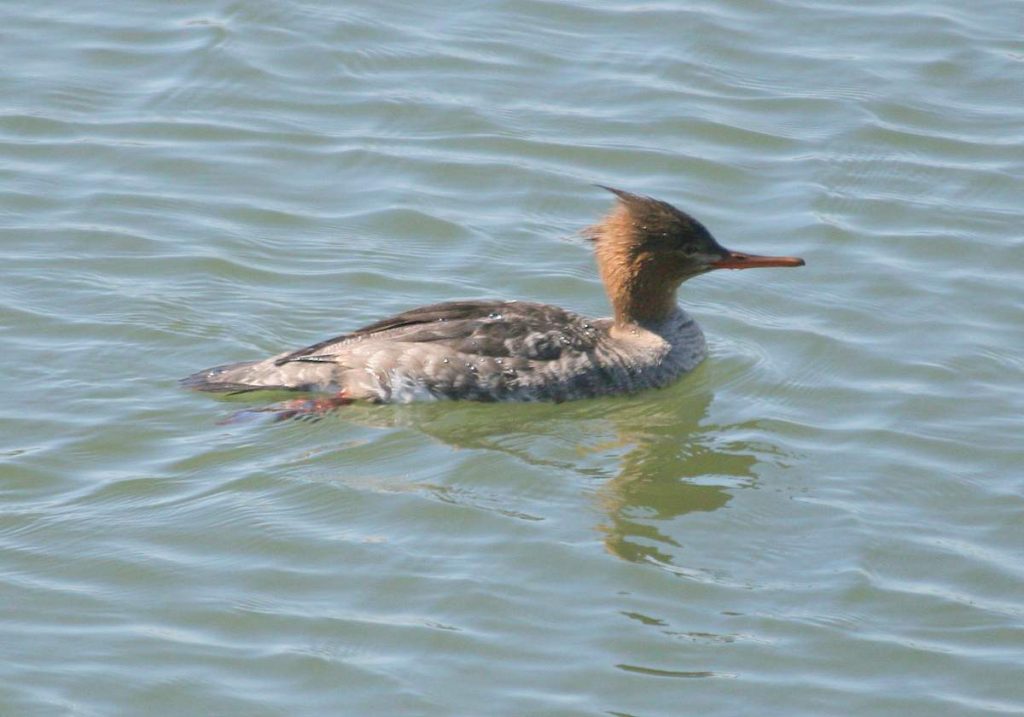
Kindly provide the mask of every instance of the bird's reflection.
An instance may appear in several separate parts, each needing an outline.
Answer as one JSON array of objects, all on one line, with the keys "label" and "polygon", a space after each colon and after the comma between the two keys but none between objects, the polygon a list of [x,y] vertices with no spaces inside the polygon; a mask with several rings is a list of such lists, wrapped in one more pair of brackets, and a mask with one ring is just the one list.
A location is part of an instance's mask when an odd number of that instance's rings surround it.
[{"label": "bird's reflection", "polygon": [[631,397],[560,404],[417,404],[409,406],[347,407],[336,412],[341,420],[365,426],[413,428],[455,448],[497,450],[531,466],[571,472],[594,479],[596,503],[605,517],[597,527],[608,552],[624,560],[672,565],[671,550],[680,546],[664,529],[673,519],[694,512],[714,511],[729,502],[735,489],[752,483],[760,449],[728,437],[744,427],[716,425],[708,419],[713,392],[696,377],[672,387]]},{"label": "bird's reflection", "polygon": [[712,396],[709,391],[671,395],[659,395],[648,401],[628,405],[609,416],[619,440],[629,447],[619,459],[616,474],[598,491],[598,498],[608,521],[599,527],[604,534],[605,545],[610,553],[630,561],[656,561],[663,564],[673,563],[665,547],[678,547],[678,543],[659,528],[661,524],[691,512],[716,510],[730,501],[732,488],[751,483],[754,478],[753,468],[758,459],[744,444],[722,442],[722,436],[729,432],[727,427],[708,424],[706,419]]}]

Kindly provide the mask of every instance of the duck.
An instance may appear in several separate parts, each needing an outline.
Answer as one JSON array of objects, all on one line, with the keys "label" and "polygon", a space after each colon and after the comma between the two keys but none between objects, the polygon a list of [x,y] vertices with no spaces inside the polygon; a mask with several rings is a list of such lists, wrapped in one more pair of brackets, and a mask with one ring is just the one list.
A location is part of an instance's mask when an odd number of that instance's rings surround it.
[{"label": "duck", "polygon": [[564,401],[633,393],[668,386],[695,368],[707,357],[706,339],[697,322],[677,303],[677,290],[683,282],[714,270],[804,266],[804,259],[791,256],[762,256],[724,249],[700,221],[665,201],[597,184],[614,195],[614,206],[604,218],[581,233],[591,242],[599,274],[612,309],[611,317],[591,318],[555,305],[517,300],[454,300],[417,307],[317,343],[267,358],[220,365],[193,374],[180,381],[185,387],[203,392],[238,393],[287,390],[323,396],[305,405],[313,411],[361,402],[380,404],[444,400],[483,401]]}]

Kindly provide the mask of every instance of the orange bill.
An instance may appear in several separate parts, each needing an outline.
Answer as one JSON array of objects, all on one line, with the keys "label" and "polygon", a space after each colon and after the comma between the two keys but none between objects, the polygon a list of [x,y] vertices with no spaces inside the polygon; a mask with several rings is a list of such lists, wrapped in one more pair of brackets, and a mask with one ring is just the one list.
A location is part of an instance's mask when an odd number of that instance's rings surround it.
[{"label": "orange bill", "polygon": [[726,257],[709,265],[714,269],[738,269],[780,267],[796,267],[805,265],[804,259],[797,257],[752,255],[740,252],[729,251]]}]

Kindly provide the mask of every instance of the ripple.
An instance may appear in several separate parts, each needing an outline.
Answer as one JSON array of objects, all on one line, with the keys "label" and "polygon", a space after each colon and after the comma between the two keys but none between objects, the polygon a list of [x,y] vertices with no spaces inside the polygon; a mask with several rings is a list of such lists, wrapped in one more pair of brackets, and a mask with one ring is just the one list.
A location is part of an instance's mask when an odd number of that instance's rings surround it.
[{"label": "ripple", "polygon": [[698,678],[721,677],[737,677],[737,675],[721,674],[708,671],[681,671],[658,669],[633,665],[624,664],[620,664],[615,667],[626,672],[630,672],[655,677],[682,678],[687,679]]},{"label": "ripple", "polygon": [[[287,5],[177,6],[149,3],[59,11],[25,4],[5,14],[0,215],[0,323],[5,399],[0,406],[0,544],[5,552],[2,714],[63,710],[111,715],[130,703],[149,713],[294,714],[297,705],[320,714],[679,714],[679,704],[723,712],[719,676],[742,704],[786,704],[787,715],[821,715],[823,703],[874,714],[1013,712],[1021,624],[1019,551],[1021,375],[1019,198],[1019,25],[1012,2],[977,10],[953,3],[594,4],[519,0],[492,7],[465,0],[445,6],[300,1]],[[586,243],[561,241],[608,208],[593,182],[629,187],[680,204],[736,249],[808,256],[801,272],[722,272],[688,282],[680,296],[709,335],[711,359],[675,387],[632,397],[563,405],[356,407],[318,423],[217,425],[247,400],[218,402],[178,391],[174,379],[198,367],[297,346],[418,304],[460,296],[509,296],[607,312]]]}]

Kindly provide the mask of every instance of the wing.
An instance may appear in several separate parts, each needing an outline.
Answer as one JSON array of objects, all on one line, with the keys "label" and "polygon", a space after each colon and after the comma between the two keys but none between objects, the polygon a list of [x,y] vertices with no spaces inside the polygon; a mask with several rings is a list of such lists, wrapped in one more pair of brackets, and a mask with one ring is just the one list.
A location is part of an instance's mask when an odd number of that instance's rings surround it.
[{"label": "wing", "polygon": [[557,307],[529,302],[492,301],[457,301],[440,303],[416,308],[374,323],[347,334],[334,337],[278,358],[275,362],[278,366],[290,362],[334,362],[338,354],[353,343],[377,339],[403,343],[441,343],[459,353],[500,358],[514,356],[539,360],[555,360],[566,350],[587,351],[593,348],[596,336],[591,320]]}]

